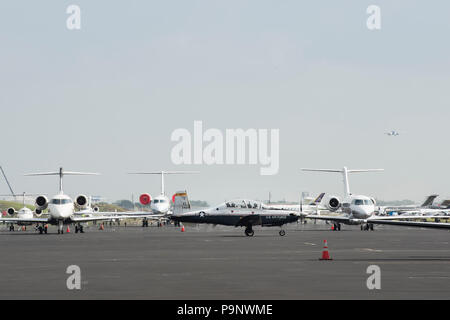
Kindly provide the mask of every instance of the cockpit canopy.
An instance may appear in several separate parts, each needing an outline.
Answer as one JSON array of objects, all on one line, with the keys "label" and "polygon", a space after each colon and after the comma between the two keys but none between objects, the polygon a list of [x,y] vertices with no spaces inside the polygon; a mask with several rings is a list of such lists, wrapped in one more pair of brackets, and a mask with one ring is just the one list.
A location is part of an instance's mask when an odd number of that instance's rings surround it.
[{"label": "cockpit canopy", "polygon": [[220,206],[222,208],[239,208],[256,209],[261,208],[261,203],[258,201],[242,199],[237,199],[239,200],[234,200],[225,202],[225,203]]}]

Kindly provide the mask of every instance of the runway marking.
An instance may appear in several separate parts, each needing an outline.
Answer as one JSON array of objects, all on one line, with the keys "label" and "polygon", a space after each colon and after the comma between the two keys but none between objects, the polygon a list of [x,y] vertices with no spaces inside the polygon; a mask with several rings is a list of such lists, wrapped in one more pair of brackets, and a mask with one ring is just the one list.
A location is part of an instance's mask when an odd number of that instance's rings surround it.
[{"label": "runway marking", "polygon": [[376,249],[366,248],[358,248],[357,251],[358,249],[362,251],[377,252],[383,252],[383,250]]},{"label": "runway marking", "polygon": [[315,245],[317,244],[306,242],[303,243],[306,245],[316,246]]},{"label": "runway marking", "polygon": [[408,279],[450,279],[450,277],[448,276],[412,276],[408,277]]}]

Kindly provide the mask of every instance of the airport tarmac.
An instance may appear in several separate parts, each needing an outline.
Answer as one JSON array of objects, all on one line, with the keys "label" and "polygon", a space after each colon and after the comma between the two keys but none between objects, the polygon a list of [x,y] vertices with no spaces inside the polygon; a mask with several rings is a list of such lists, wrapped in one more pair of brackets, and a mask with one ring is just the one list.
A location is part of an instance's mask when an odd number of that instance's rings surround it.
[{"label": "airport tarmac", "polygon": [[[185,233],[172,226],[143,228],[139,227],[107,227],[103,232],[92,226],[83,234],[71,233],[57,236],[54,228],[50,227],[51,234],[39,235],[32,231],[9,232],[4,225],[0,226],[0,299],[227,299],[450,299],[450,232],[441,230],[431,230],[382,226],[373,231],[360,231],[359,226],[343,226],[343,231],[333,232],[324,224],[315,225],[311,223],[304,226],[293,224],[286,228],[287,234],[283,238],[278,235],[279,228],[255,228],[255,237],[245,237],[242,228],[235,228],[203,226],[187,226]],[[381,290],[369,290],[365,284],[369,275],[365,272],[370,264],[381,267]],[[69,275],[65,271],[69,265],[78,265],[81,270],[81,290],[68,290],[66,284]],[[323,247],[323,239],[327,239],[332,261],[319,261]]]}]

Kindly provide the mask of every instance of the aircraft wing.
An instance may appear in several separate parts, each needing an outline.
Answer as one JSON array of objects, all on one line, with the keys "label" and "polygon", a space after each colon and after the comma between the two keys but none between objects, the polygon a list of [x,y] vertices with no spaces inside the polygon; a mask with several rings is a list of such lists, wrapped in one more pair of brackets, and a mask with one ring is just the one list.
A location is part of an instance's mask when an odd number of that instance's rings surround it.
[{"label": "aircraft wing", "polygon": [[334,216],[316,215],[308,215],[304,218],[312,219],[321,220],[333,221],[340,222],[344,223],[350,221],[349,217],[345,216],[337,216],[339,215]]},{"label": "aircraft wing", "polygon": [[27,223],[46,223],[49,221],[48,218],[32,218],[28,219],[20,218],[0,218],[0,222],[11,223],[18,223],[22,222]]},{"label": "aircraft wing", "polygon": [[160,219],[166,216],[162,215],[150,214],[146,216],[142,215],[119,215],[121,216],[113,215],[98,215],[87,217],[77,216],[73,216],[69,219],[73,222],[80,222],[99,221],[103,220],[105,221],[110,220],[114,220],[121,219],[119,220],[128,219],[139,218],[156,219]]},{"label": "aircraft wing", "polygon": [[235,226],[243,226],[259,224],[261,223],[261,219],[260,215],[254,214],[250,214],[252,215],[243,216]]},{"label": "aircraft wing", "polygon": [[171,217],[165,214],[145,214],[147,215],[139,214],[135,215],[131,214],[127,214],[125,215],[120,215],[108,216],[112,219],[127,219],[144,218],[152,220],[153,219],[157,220],[165,218],[169,219]]},{"label": "aircraft wing", "polygon": [[443,223],[429,222],[407,221],[382,220],[378,220],[374,219],[369,222],[376,224],[392,225],[401,226],[417,227],[424,228],[446,229],[450,229],[450,223]]}]

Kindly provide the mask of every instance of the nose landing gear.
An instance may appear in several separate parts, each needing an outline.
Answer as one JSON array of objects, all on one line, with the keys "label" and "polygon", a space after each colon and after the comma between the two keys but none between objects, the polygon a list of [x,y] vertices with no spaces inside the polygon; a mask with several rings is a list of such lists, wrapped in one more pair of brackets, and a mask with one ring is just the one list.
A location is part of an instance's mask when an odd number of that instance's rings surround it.
[{"label": "nose landing gear", "polygon": [[284,231],[283,229],[279,231],[279,235],[281,236],[285,236],[286,233],[285,230]]},{"label": "nose landing gear", "polygon": [[61,220],[58,224],[58,234],[63,234],[64,232],[64,226],[62,221]]}]

